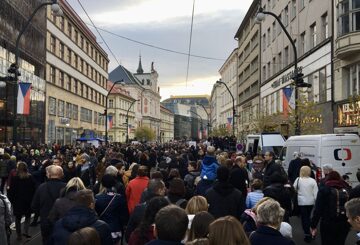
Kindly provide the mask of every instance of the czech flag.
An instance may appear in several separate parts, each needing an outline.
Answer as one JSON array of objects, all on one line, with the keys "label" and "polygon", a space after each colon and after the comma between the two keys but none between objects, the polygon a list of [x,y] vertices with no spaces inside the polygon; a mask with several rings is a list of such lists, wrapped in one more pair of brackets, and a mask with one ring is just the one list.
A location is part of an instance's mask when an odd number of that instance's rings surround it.
[{"label": "czech flag", "polygon": [[232,122],[233,118],[232,117],[228,117],[227,119],[227,123],[226,126],[229,131],[232,127]]},{"label": "czech flag", "polygon": [[282,89],[283,99],[283,112],[285,117],[287,117],[289,112],[289,108],[292,108],[294,105],[293,89],[289,87]]},{"label": "czech flag", "polygon": [[108,121],[108,129],[111,129],[113,126],[113,117],[114,116],[110,115],[108,117],[107,123]]},{"label": "czech flag", "polygon": [[30,97],[31,87],[31,83],[19,83],[17,99],[17,114],[29,115],[30,113]]}]

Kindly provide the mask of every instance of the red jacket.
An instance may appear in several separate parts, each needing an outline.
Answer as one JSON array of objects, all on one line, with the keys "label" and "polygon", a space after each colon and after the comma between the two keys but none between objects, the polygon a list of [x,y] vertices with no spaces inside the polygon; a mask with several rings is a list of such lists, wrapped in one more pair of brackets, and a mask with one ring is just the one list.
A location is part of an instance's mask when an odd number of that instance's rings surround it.
[{"label": "red jacket", "polygon": [[143,177],[137,176],[136,178],[130,181],[126,188],[126,194],[128,207],[129,213],[130,214],[132,213],[136,205],[139,204],[141,196],[142,193],[147,186],[148,184],[149,178],[145,176]]}]

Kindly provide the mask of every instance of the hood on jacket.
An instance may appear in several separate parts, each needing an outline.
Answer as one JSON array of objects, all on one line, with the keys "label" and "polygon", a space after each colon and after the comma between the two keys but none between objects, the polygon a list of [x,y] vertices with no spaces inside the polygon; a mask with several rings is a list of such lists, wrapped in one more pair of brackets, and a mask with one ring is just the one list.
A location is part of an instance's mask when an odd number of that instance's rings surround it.
[{"label": "hood on jacket", "polygon": [[230,195],[234,190],[234,188],[230,183],[226,182],[217,182],[216,184],[215,182],[213,189],[219,194],[224,197]]},{"label": "hood on jacket", "polygon": [[202,163],[205,165],[210,165],[214,163],[218,164],[216,158],[214,156],[206,155],[203,159]]},{"label": "hood on jacket", "polygon": [[73,232],[84,227],[90,226],[96,222],[97,221],[97,217],[95,211],[89,208],[77,206],[69,210],[67,214],[63,217],[62,222],[63,227],[68,230],[68,231]]}]

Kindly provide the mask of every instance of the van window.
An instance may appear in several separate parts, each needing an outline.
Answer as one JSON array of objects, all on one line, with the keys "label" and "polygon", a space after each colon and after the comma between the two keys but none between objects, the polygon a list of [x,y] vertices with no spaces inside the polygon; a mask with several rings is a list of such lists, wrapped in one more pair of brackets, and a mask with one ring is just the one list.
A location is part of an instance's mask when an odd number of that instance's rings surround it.
[{"label": "van window", "polygon": [[278,158],[283,147],[281,146],[264,146],[262,150],[262,153],[265,154],[265,152],[270,152],[270,151],[274,152],[276,158]]}]

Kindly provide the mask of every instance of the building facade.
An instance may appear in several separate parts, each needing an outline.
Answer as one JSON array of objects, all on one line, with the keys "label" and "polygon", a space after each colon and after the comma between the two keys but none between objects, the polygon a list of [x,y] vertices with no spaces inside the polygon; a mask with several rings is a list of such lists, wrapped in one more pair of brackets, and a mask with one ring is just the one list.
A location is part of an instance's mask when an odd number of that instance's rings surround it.
[{"label": "building facade", "polygon": [[235,120],[235,135],[237,131],[237,122],[236,118],[233,118],[233,105],[235,106],[235,110],[238,103],[237,95],[238,93],[237,78],[238,56],[238,50],[239,49],[235,48],[220,69],[219,72],[221,76],[221,81],[225,83],[228,87],[231,93],[230,94],[226,87],[222,84],[216,85],[221,87],[219,91],[220,95],[220,103],[219,120],[217,123],[218,127],[224,128],[228,128],[229,131],[231,131],[232,125],[232,121]]},{"label": "building facade", "polygon": [[165,107],[161,105],[160,111],[161,115],[161,119],[160,136],[160,141],[161,143],[165,143],[170,141],[174,139],[174,114],[169,110]]},{"label": "building facade", "polygon": [[223,89],[215,84],[212,89],[210,99],[210,123],[213,129],[218,128],[219,126],[220,119],[221,103],[221,98],[220,91]]},{"label": "building facade", "polygon": [[[16,141],[22,143],[27,143],[36,144],[45,143],[45,80],[44,80],[46,57],[45,47],[46,35],[46,8],[42,8],[36,14],[33,20],[24,33],[20,41],[19,48],[19,70],[21,74],[19,77],[19,82],[24,82],[31,83],[30,98],[30,111],[29,115],[22,115],[18,114],[15,121],[17,129],[16,132]],[[7,76],[10,65],[15,62],[15,44],[19,33],[30,16],[36,8],[43,2],[39,0],[28,1],[14,0],[2,0],[0,4],[0,76]],[[16,105],[14,101],[17,97],[15,91],[17,84],[13,84],[7,83],[5,87],[0,87],[0,143],[6,143],[13,142],[14,110],[16,110]]]},{"label": "building facade", "polygon": [[130,92],[130,96],[138,100],[135,104],[135,120],[134,124],[138,127],[142,126],[146,126],[150,128],[154,131],[156,136],[156,140],[160,140],[160,94],[159,95],[160,90],[157,84],[158,74],[154,67],[153,63],[151,66],[151,71],[148,73],[144,73],[140,58],[139,63],[139,68],[137,69],[137,73],[133,73],[121,65],[116,68],[108,74],[111,81],[121,81],[124,83],[126,90]]},{"label": "building facade", "polygon": [[[332,103],[333,99],[332,90],[332,17],[332,5],[331,1],[314,0],[269,1],[262,0],[262,6],[267,11],[271,11],[279,17],[297,46],[298,66],[301,71],[304,75],[304,82],[311,84],[311,90],[299,89],[299,94],[309,101],[316,103],[316,107],[321,113],[315,118],[300,118],[301,121],[314,120],[321,123],[322,127],[322,132],[327,133],[333,132],[333,118]],[[265,20],[261,22],[261,111],[266,114],[280,113],[286,117],[285,112],[289,110],[289,102],[292,98],[294,89],[291,78],[294,65],[294,53],[291,44],[276,19],[269,15],[265,15]],[[291,96],[287,96],[287,91],[291,91]],[[281,132],[288,135],[288,132]]]},{"label": "building facade", "polygon": [[252,133],[256,133],[257,129],[254,123],[258,118],[259,113],[261,72],[260,74],[260,61],[261,57],[260,48],[260,25],[255,22],[255,17],[257,13],[260,1],[261,0],[255,0],[251,5],[240,26],[235,35],[235,38],[238,42],[238,49],[237,53],[238,61],[237,71],[238,81],[238,91],[237,95],[238,101],[237,106],[238,116],[237,125],[239,133],[237,136],[241,139],[245,139],[246,135]]},{"label": "building facade", "polygon": [[[108,137],[111,142],[126,142],[126,137],[128,133],[129,139],[135,138],[135,112],[134,105],[137,101],[132,97],[130,96],[130,92],[126,90],[119,85],[115,85],[111,91],[108,97],[108,114],[111,118],[110,122],[108,122],[109,126],[108,131]],[[109,81],[107,88],[109,92],[113,83]]]},{"label": "building facade", "polygon": [[333,1],[334,15],[334,46],[334,100],[335,122],[335,133],[355,133],[359,134],[360,116],[359,104],[360,84],[360,5],[360,1],[347,1]]},{"label": "building facade", "polygon": [[52,14],[49,6],[47,14],[46,57],[47,61],[46,68],[46,97],[47,101],[46,116],[47,125],[46,138],[48,143],[68,144],[73,142],[81,135],[88,132],[98,137],[103,136],[105,128],[104,124],[105,120],[103,116],[107,91],[108,71],[107,73],[109,59],[106,53],[98,44],[95,36],[65,0],[58,1],[65,15],[57,17]]}]

